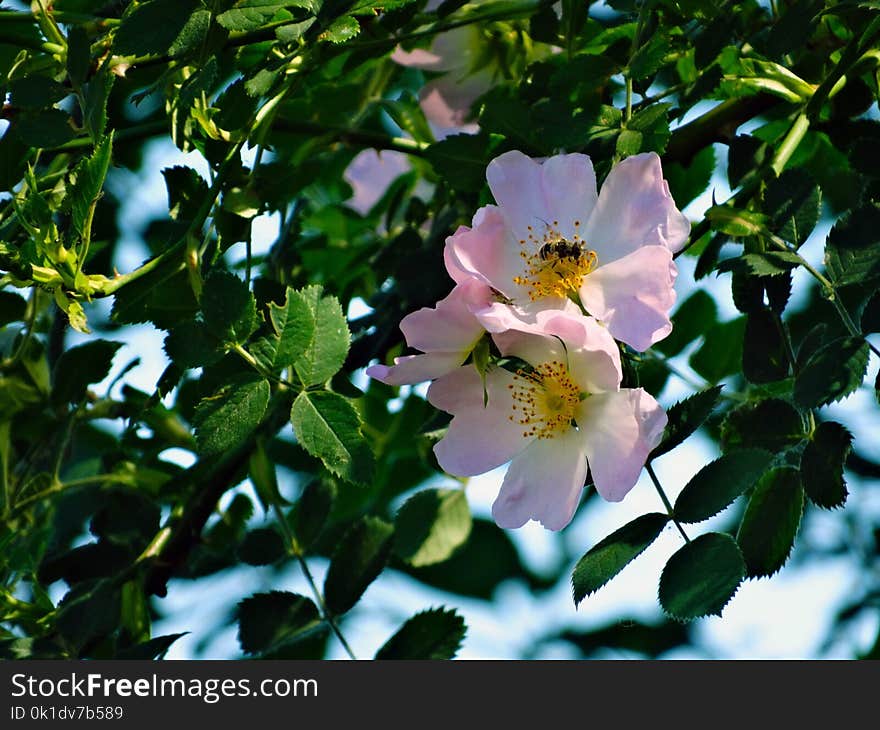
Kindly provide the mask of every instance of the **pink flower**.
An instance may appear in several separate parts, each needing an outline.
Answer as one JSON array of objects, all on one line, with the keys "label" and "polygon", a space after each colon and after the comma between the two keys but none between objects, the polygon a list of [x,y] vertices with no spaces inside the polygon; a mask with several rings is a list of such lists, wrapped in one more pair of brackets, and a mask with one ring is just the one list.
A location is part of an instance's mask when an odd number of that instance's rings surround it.
[{"label": "pink flower", "polygon": [[[493,159],[487,170],[488,183],[498,205],[483,210],[480,225],[458,231],[447,240],[451,258],[460,269],[480,278],[524,311],[558,306],[560,300],[576,294],[587,312],[606,325],[612,336],[642,351],[669,334],[671,325],[668,314],[675,300],[674,281],[677,271],[671,257],[685,242],[691,228],[687,219],[676,207],[663,177],[659,158],[654,152],[633,156],[613,167],[599,194],[590,157],[580,154],[557,155],[540,163],[515,150]],[[494,329],[503,331],[508,325],[506,318],[516,316],[494,307]]]},{"label": "pink flower", "polygon": [[447,433],[433,448],[442,468],[453,475],[468,476],[483,473],[511,461],[492,511],[498,526],[516,529],[532,518],[555,531],[570,523],[584,487],[588,466],[598,493],[608,501],[620,501],[635,484],[649,452],[659,443],[667,418],[655,400],[642,389],[620,389],[621,369],[618,347],[604,327],[578,313],[546,310],[536,315],[535,320],[493,337],[503,355],[518,357],[528,364],[514,373],[500,367],[491,368],[486,376],[487,403],[484,407],[483,383],[475,368],[461,367],[431,383],[427,398],[436,407],[454,415]]},{"label": "pink flower", "polygon": [[423,308],[404,317],[400,325],[409,346],[421,350],[423,354],[395,358],[393,367],[380,364],[370,366],[366,371],[369,376],[390,385],[412,384],[434,379],[453,371],[465,361],[484,333],[483,327],[472,313],[472,309],[483,309],[492,298],[491,289],[475,278],[462,278],[449,295],[438,303],[435,308]]},{"label": "pink flower", "polygon": [[[476,131],[476,125],[466,125],[471,108],[476,99],[490,89],[498,71],[494,64],[486,64],[485,39],[478,25],[468,25],[436,35],[429,49],[415,49],[409,52],[399,48],[392,53],[391,59],[401,65],[443,74],[423,85],[420,94],[420,102],[427,119],[438,128],[438,136],[442,137],[456,131]],[[439,6],[440,2],[429,2],[425,9],[430,11]]]},{"label": "pink flower", "polygon": [[365,149],[354,158],[346,169],[343,177],[351,185],[353,194],[347,204],[361,215],[366,215],[387,191],[392,182],[412,168],[405,154],[396,151]]}]

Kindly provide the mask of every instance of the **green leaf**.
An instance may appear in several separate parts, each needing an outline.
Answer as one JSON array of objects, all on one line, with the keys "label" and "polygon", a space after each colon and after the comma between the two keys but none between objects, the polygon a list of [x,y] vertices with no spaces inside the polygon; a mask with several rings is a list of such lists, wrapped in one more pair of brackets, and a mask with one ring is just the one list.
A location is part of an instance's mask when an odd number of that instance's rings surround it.
[{"label": "green leaf", "polygon": [[226,345],[244,344],[257,327],[257,317],[255,300],[246,283],[230,272],[215,269],[205,278],[201,302],[205,323],[209,331]]},{"label": "green leaf", "polygon": [[693,433],[709,416],[717,403],[723,386],[715,386],[695,394],[673,405],[667,412],[667,424],[661,443],[650,453],[648,461],[653,460],[675,448]]},{"label": "green leaf", "polygon": [[[134,281],[117,291],[114,298],[112,313],[113,320],[118,323],[129,324],[151,321],[160,329],[171,329],[180,323],[193,317],[198,309],[198,304],[192,291],[187,271],[183,269],[182,262],[169,259],[161,263],[148,274]],[[174,291],[174,296],[167,296],[168,291]]]},{"label": "green leaf", "polygon": [[840,400],[856,390],[860,385],[866,374],[870,350],[868,343],[861,337],[843,337],[835,340],[819,348],[810,358],[795,378],[794,397],[798,405],[804,408],[812,408],[824,405]]},{"label": "green leaf", "polygon": [[209,191],[207,183],[194,169],[184,166],[175,166],[161,170],[167,190],[169,214],[174,220],[190,221],[195,212],[202,204],[207,196]]},{"label": "green leaf", "polygon": [[[272,367],[288,367],[299,359],[310,345],[314,342],[317,312],[311,308],[306,298],[299,292],[288,288],[286,302],[282,307],[272,302],[269,306],[270,320],[278,338],[274,353]],[[322,320],[322,324],[326,325],[328,318],[326,314]]]},{"label": "green leaf", "polygon": [[733,271],[755,276],[775,276],[783,274],[802,264],[802,258],[794,252],[771,251],[759,253],[750,253],[724,260],[717,265],[716,270],[720,272]]},{"label": "green leaf", "polygon": [[705,216],[713,225],[713,229],[735,238],[762,234],[766,227],[766,217],[760,213],[744,210],[738,210],[726,205],[715,205],[706,212]]},{"label": "green leaf", "polygon": [[451,135],[427,148],[424,155],[437,172],[453,187],[464,192],[477,192],[485,185],[485,172],[492,146],[490,136],[481,133],[476,135],[464,134]]},{"label": "green leaf", "polygon": [[305,386],[310,386],[323,383],[339,371],[345,361],[350,343],[350,333],[339,302],[335,297],[322,297],[322,289],[318,286],[311,286],[299,292],[307,303],[314,317],[315,327],[311,338],[302,355],[295,361],[294,368]]},{"label": "green leaf", "polygon": [[778,453],[800,442],[805,436],[803,421],[797,410],[789,403],[779,399],[772,398],[753,403],[747,403],[730,412],[722,424],[721,435],[722,448],[725,452],[745,448],[755,448],[764,449],[773,453]]},{"label": "green leaf", "polygon": [[321,621],[318,609],[311,600],[303,596],[288,592],[272,591],[267,593],[257,593],[241,601],[238,606],[238,637],[242,650],[248,654],[260,654],[292,640],[317,626]]},{"label": "green leaf", "polygon": [[104,135],[104,131],[107,125],[107,107],[110,94],[116,77],[111,71],[107,64],[103,64],[89,82],[83,85],[82,103],[84,124],[93,140],[98,141]]},{"label": "green leaf", "polygon": [[169,47],[167,52],[171,56],[181,56],[192,51],[200,51],[207,36],[211,23],[211,11],[204,9],[198,9],[190,15]]},{"label": "green leaf", "polygon": [[319,40],[325,40],[335,44],[341,44],[353,38],[359,34],[360,30],[360,25],[355,18],[348,16],[343,16],[338,18],[319,36]]},{"label": "green leaf", "polygon": [[665,612],[676,620],[687,621],[709,615],[719,615],[736,592],[744,577],[745,565],[742,555],[736,543],[729,535],[720,533],[707,533],[692,540],[674,554],[667,563],[661,575],[659,590],[659,600]]},{"label": "green leaf", "polygon": [[744,339],[742,361],[743,374],[751,383],[768,383],[786,378],[789,373],[788,353],[782,329],[783,325],[776,314],[767,307],[748,313]]},{"label": "green leaf", "polygon": [[445,660],[454,658],[466,634],[466,626],[463,618],[453,609],[437,608],[420,612],[409,619],[400,628],[378,651],[375,658],[381,660]]},{"label": "green leaf", "polygon": [[109,581],[103,579],[98,581],[79,583],[69,591],[58,605],[55,622],[55,626],[62,637],[76,647],[82,647],[96,639],[106,636],[116,629],[120,621],[121,603],[120,591]]},{"label": "green leaf", "polygon": [[768,472],[760,479],[750,499],[737,535],[737,540],[746,562],[749,577],[771,576],[783,566],[789,555],[800,523],[804,505],[804,493],[798,469],[783,467]]},{"label": "green leaf", "polygon": [[14,123],[10,129],[26,146],[47,149],[59,146],[74,138],[75,132],[71,125],[72,121],[68,113],[55,107],[36,111],[23,111],[15,117]]},{"label": "green leaf", "polygon": [[52,105],[68,95],[69,90],[50,77],[38,74],[32,74],[9,82],[9,92],[11,96],[11,102],[16,108],[31,109],[42,109]]},{"label": "green leaf", "polygon": [[256,566],[272,564],[282,558],[286,553],[286,547],[282,536],[273,528],[258,528],[247,533],[237,550],[239,558],[245,563]]},{"label": "green leaf", "polygon": [[321,459],[331,472],[347,481],[358,483],[368,483],[372,478],[374,463],[373,455],[361,432],[361,423],[358,413],[347,399],[335,393],[323,391],[314,392],[304,391],[296,398],[291,411],[291,422],[298,441],[309,453]]},{"label": "green leaf", "polygon": [[100,382],[109,374],[116,351],[121,347],[122,343],[97,339],[64,351],[54,368],[52,398],[55,403],[78,403],[85,397],[88,385]]},{"label": "green leaf", "polygon": [[805,242],[817,224],[821,209],[821,191],[810,175],[802,168],[791,168],[784,171],[781,176],[769,182],[764,195],[764,207],[770,214],[769,228],[783,239],[798,247]]},{"label": "green leaf", "polygon": [[319,10],[321,4],[320,0],[237,0],[233,7],[217,15],[217,22],[227,30],[244,32],[258,29],[272,19],[282,8],[293,7],[302,8],[314,14]]},{"label": "green leaf", "polygon": [[287,503],[280,493],[277,480],[276,466],[271,460],[262,441],[258,440],[249,459],[249,475],[253,484],[258,497],[266,513],[270,512],[275,504],[280,506]]},{"label": "green leaf", "polygon": [[209,331],[204,323],[198,320],[190,320],[182,323],[174,328],[164,340],[164,350],[171,360],[183,369],[212,365],[219,361],[224,353],[219,340]]},{"label": "green leaf", "polygon": [[132,12],[125,14],[115,36],[114,45],[114,52],[121,56],[135,55],[165,54],[174,45],[198,5],[197,0],[150,0],[138,5]]},{"label": "green leaf", "polygon": [[682,209],[699,196],[709,185],[716,166],[715,150],[711,145],[704,148],[696,154],[687,166],[681,163],[664,164],[663,172],[669,186],[670,193],[678,208]]},{"label": "green leaf", "polygon": [[19,295],[12,292],[4,291],[0,290],[0,327],[3,327],[13,322],[22,321],[25,316],[27,305],[27,301]]},{"label": "green leaf", "polygon": [[658,103],[647,107],[632,116],[618,138],[616,150],[622,158],[642,152],[654,151],[660,154],[664,151],[670,136],[668,112],[672,105],[665,103]]},{"label": "green leaf", "polygon": [[405,94],[396,100],[383,100],[381,105],[398,126],[418,142],[431,143],[435,141],[433,133],[417,98],[411,94]]},{"label": "green leaf", "polygon": [[110,164],[112,148],[113,131],[109,135],[105,136],[96,147],[92,156],[81,161],[74,170],[72,175],[73,181],[70,194],[72,222],[77,234],[84,238],[90,235],[90,212],[100,196]]},{"label": "green leaf", "polygon": [[302,551],[307,551],[320,536],[331,513],[335,497],[335,484],[329,480],[313,479],[304,489],[291,514],[290,521],[297,543]]},{"label": "green leaf", "polygon": [[772,454],[762,449],[744,449],[724,455],[702,468],[688,483],[681,492],[675,502],[674,511],[675,515],[681,522],[694,523],[709,519],[727,507],[741,494],[751,488],[773,460]]},{"label": "green leaf", "polygon": [[667,356],[672,356],[678,354],[691,342],[704,333],[713,329],[717,322],[717,306],[714,299],[702,289],[698,289],[680,305],[672,317],[673,329],[670,335],[654,345],[655,349]]},{"label": "green leaf", "polygon": [[826,241],[825,262],[830,277],[835,284],[842,285],[872,281],[880,277],[880,217],[880,206],[869,203],[844,216],[834,225]]},{"label": "green leaf", "polygon": [[847,490],[844,478],[844,466],[852,448],[852,435],[842,424],[832,421],[821,422],[804,448],[801,460],[801,475],[806,493],[812,502],[820,507],[831,509],[842,506],[847,498]]},{"label": "green leaf", "polygon": [[699,374],[710,382],[717,382],[725,377],[741,372],[742,347],[746,321],[746,317],[740,317],[717,325],[705,333],[703,343],[697,351],[692,354],[688,361],[690,366]]},{"label": "green leaf", "polygon": [[458,489],[427,489],[419,492],[404,503],[395,518],[395,554],[413,567],[432,565],[446,560],[468,540],[472,525],[472,520],[469,506],[463,491]]},{"label": "green leaf", "polygon": [[162,659],[165,655],[173,643],[183,636],[187,635],[187,632],[179,633],[155,637],[139,644],[121,649],[116,654],[115,659],[120,660],[147,660]]},{"label": "green leaf", "polygon": [[196,408],[193,419],[197,445],[200,454],[207,456],[220,454],[236,446],[245,440],[260,423],[266,410],[270,395],[269,383],[255,374],[249,374],[233,378],[210,397],[202,399]]},{"label": "green leaf", "polygon": [[650,513],[641,516],[610,534],[583,555],[574,568],[572,579],[574,601],[576,605],[589,595],[597,591],[621,571],[656,539],[669,520],[668,515],[657,513]]},{"label": "green leaf", "polygon": [[71,83],[75,87],[81,86],[87,78],[91,62],[90,42],[86,30],[81,26],[75,25],[70,27],[67,36],[68,47],[67,51],[66,66]]},{"label": "green leaf", "polygon": [[366,516],[355,522],[341,540],[333,554],[324,585],[325,602],[330,612],[335,615],[343,614],[352,608],[386,565],[392,549],[394,528],[390,524],[378,518]]},{"label": "green leaf", "polygon": [[671,49],[667,38],[662,34],[656,34],[637,50],[629,64],[630,77],[637,81],[654,75],[663,65],[664,59]]}]

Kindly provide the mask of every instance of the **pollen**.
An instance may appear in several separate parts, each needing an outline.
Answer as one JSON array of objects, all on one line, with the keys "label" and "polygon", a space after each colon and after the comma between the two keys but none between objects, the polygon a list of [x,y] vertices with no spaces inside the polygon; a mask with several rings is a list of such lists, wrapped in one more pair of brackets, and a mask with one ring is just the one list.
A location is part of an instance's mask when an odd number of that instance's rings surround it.
[{"label": "pollen", "polygon": [[515,374],[514,382],[508,385],[513,401],[509,420],[523,426],[522,437],[527,438],[551,438],[564,432],[571,427],[575,417],[575,411],[581,400],[581,391],[572,379],[564,363],[554,360],[529,370],[520,369]]},{"label": "pollen", "polygon": [[575,232],[571,239],[563,238],[558,229],[558,220],[546,225],[546,231],[539,237],[529,225],[527,238],[518,240],[521,247],[519,254],[523,261],[523,273],[513,278],[513,283],[527,287],[531,302],[548,297],[566,297],[579,290],[585,276],[595,269],[598,263],[597,253],[590,249],[578,232],[581,223],[578,219],[574,224]]}]

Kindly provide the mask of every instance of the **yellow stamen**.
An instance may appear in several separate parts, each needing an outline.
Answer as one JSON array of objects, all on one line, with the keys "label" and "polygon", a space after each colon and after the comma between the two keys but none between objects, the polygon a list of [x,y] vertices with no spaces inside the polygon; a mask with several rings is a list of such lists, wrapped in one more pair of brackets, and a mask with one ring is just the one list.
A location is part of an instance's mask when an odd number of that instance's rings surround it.
[{"label": "yellow stamen", "polygon": [[525,427],[522,434],[524,438],[550,438],[570,428],[574,420],[576,409],[581,400],[581,391],[572,379],[566,366],[561,362],[553,360],[528,371],[521,369],[516,372],[514,382],[508,385],[514,402],[509,420],[514,421]]},{"label": "yellow stamen", "polygon": [[564,237],[558,231],[558,221],[553,221],[553,225],[547,224],[545,233],[539,239],[529,225],[527,239],[519,239],[521,247],[520,256],[524,262],[524,275],[514,277],[513,282],[528,289],[531,302],[547,297],[567,297],[570,293],[579,291],[585,276],[595,269],[598,260],[596,252],[588,248],[585,241],[577,232],[581,222],[575,221],[575,232],[570,240]]}]

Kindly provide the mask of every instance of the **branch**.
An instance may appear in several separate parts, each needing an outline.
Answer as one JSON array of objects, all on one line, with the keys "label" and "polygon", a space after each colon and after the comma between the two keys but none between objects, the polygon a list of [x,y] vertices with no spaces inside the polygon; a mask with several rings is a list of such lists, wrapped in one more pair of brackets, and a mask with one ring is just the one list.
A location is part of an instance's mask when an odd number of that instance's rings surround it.
[{"label": "branch", "polygon": [[291,404],[289,393],[282,391],[275,395],[262,422],[243,443],[216,458],[203,458],[171,481],[191,486],[190,497],[178,516],[173,514],[140,557],[137,562],[153,561],[144,581],[146,593],[164,597],[167,593],[167,582],[186,561],[193,549],[200,543],[202,531],[222,495],[241,481],[243,472],[259,439],[273,436],[288,422]]},{"label": "branch", "polygon": [[696,119],[678,128],[673,132],[663,157],[665,162],[676,162],[687,164],[695,154],[708,145],[717,142],[729,143],[738,127],[748,120],[765,112],[778,103],[778,98],[769,95],[759,94],[751,96],[727,100]]}]

